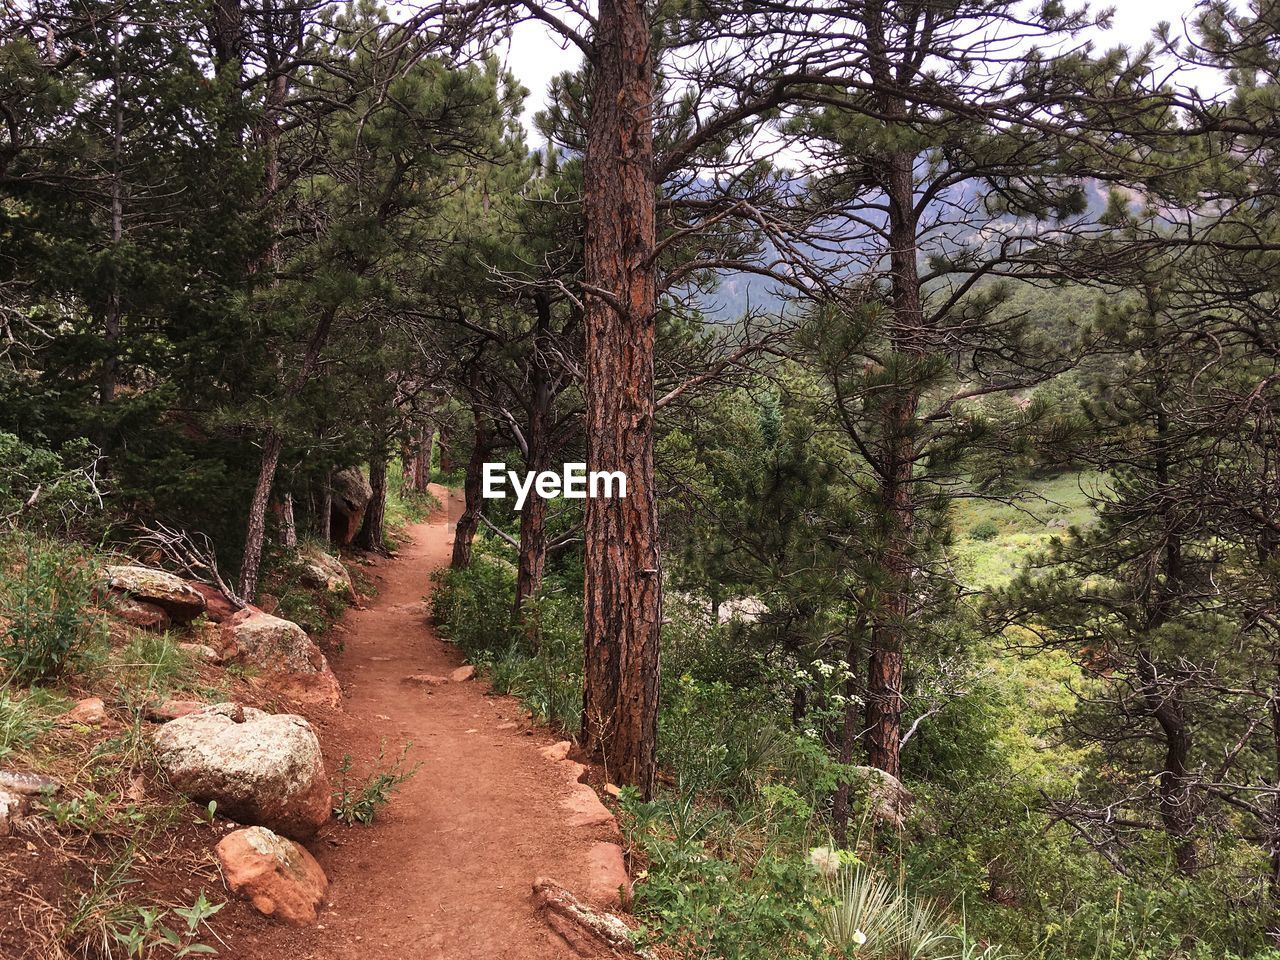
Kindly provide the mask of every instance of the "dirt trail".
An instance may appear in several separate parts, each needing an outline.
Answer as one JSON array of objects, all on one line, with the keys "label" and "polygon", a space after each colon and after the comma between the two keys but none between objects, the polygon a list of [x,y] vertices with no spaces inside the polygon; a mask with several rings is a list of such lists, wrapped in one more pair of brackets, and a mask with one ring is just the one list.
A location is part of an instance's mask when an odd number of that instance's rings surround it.
[{"label": "dirt trail", "polygon": [[549,875],[578,890],[588,877],[588,852],[594,841],[612,838],[609,827],[569,827],[561,801],[572,790],[560,768],[538,752],[553,739],[530,725],[514,699],[493,696],[482,679],[427,688],[404,681],[411,674],[445,674],[462,663],[461,655],[428,625],[423,598],[429,593],[431,572],[448,564],[454,534],[443,513],[407,531],[412,538],[394,560],[375,568],[378,592],[365,609],[349,611],[341,623],[346,650],[333,663],[345,690],[344,712],[317,720],[332,770],[345,752],[360,764],[375,756],[384,738],[390,755],[411,740],[410,760],[423,764],[417,775],[398,791],[389,811],[372,828],[330,826],[311,847],[332,881],[329,901],[315,929],[242,931],[229,943],[235,955],[256,960],[393,960],[538,960],[576,956],[535,912],[530,889],[535,876]]}]

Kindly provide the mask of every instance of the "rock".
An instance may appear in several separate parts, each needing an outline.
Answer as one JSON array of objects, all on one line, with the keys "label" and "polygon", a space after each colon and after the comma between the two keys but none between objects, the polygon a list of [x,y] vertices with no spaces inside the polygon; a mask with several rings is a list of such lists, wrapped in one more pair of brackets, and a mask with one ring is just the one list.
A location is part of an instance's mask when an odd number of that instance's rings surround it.
[{"label": "rock", "polygon": [[232,703],[224,703],[165,723],[155,735],[158,761],[175,788],[199,803],[217,802],[217,812],[241,823],[264,826],[290,837],[306,839],[328,820],[331,812],[330,786],[316,735],[305,718],[287,714],[273,715]]},{"label": "rock", "polygon": [[104,702],[101,698],[91,697],[80,700],[68,711],[59,717],[58,722],[64,725],[79,724],[83,725],[96,726],[104,724],[108,720]]},{"label": "rock", "polygon": [[749,624],[758,622],[761,616],[769,610],[767,604],[755,597],[742,597],[727,600],[721,603],[717,612],[718,623],[724,624],[736,621]]},{"label": "rock", "polygon": [[119,619],[139,628],[163,632],[171,627],[172,619],[164,608],[150,602],[138,600],[128,596],[121,596],[113,612]]},{"label": "rock", "polygon": [[209,705],[201,701],[175,699],[170,698],[160,702],[148,705],[145,714],[148,720],[156,722],[166,722],[197,713],[207,709]]},{"label": "rock", "polygon": [[259,609],[267,613],[274,615],[279,609],[279,602],[278,598],[271,594],[265,593],[259,594],[258,603]]},{"label": "rock", "polygon": [[419,674],[415,675],[411,675],[405,678],[406,682],[427,686],[439,686],[447,684],[450,681],[444,676],[429,674]]},{"label": "rock", "polygon": [[194,659],[212,663],[219,663],[222,659],[221,654],[215,649],[207,644],[183,642],[176,644],[178,648]]},{"label": "rock", "polygon": [[0,790],[24,796],[53,795],[61,791],[63,784],[58,780],[42,775],[28,772],[0,769]]},{"label": "rock", "polygon": [[570,741],[566,740],[545,747],[540,751],[545,758],[554,762],[565,760],[567,758],[572,745]]},{"label": "rock", "polygon": [[313,923],[327,892],[328,880],[321,867],[305,848],[263,827],[258,826],[232,831],[217,844],[216,851],[227,883],[232,892],[247,898],[256,910],[266,916],[294,925]]},{"label": "rock", "polygon": [[347,569],[338,558],[318,549],[310,549],[301,554],[302,568],[301,581],[308,586],[348,598],[354,598],[355,594],[354,585]]},{"label": "rock", "polygon": [[301,627],[290,621],[279,618],[253,607],[247,607],[223,624],[223,647],[234,652],[236,660],[262,670],[269,685],[276,687],[304,702],[337,706],[341,700],[340,686],[324,655]]},{"label": "rock", "polygon": [[865,798],[868,812],[874,821],[887,823],[898,829],[903,829],[914,795],[894,776],[875,767],[867,766],[854,766],[853,772]]},{"label": "rock", "polygon": [[621,789],[618,785],[611,783],[605,783],[602,788],[606,794],[616,799],[620,797],[621,793]]},{"label": "rock", "polygon": [[567,824],[572,827],[599,826],[615,823],[613,815],[603,804],[596,793],[589,785],[581,783],[573,783],[569,794],[560,803],[568,814]]},{"label": "rock", "polygon": [[597,906],[607,909],[630,905],[631,887],[625,865],[622,847],[615,843],[602,841],[592,844],[587,853],[586,899]]},{"label": "rock", "polygon": [[167,572],[147,567],[127,565],[116,565],[105,568],[110,589],[162,608],[175,622],[184,623],[191,621],[205,611],[205,598],[181,578]]},{"label": "rock", "polygon": [[82,700],[77,700],[75,705],[57,719],[60,724],[81,723],[88,727],[99,727],[106,722],[106,705],[99,696],[88,696]]},{"label": "rock", "polygon": [[10,836],[13,822],[28,813],[30,803],[28,796],[5,790],[0,790],[0,837]]},{"label": "rock", "polygon": [[331,540],[340,545],[349,545],[360,530],[366,509],[372,497],[372,488],[361,470],[351,467],[336,472],[331,479],[332,498],[330,532]]},{"label": "rock", "polygon": [[197,581],[188,581],[188,585],[202,596],[205,602],[205,613],[209,620],[215,623],[221,623],[229,619],[241,609],[234,603],[220,590],[214,586]]},{"label": "rock", "polygon": [[475,674],[475,666],[468,664],[454,669],[450,674],[449,679],[453,682],[464,682],[470,680]]}]

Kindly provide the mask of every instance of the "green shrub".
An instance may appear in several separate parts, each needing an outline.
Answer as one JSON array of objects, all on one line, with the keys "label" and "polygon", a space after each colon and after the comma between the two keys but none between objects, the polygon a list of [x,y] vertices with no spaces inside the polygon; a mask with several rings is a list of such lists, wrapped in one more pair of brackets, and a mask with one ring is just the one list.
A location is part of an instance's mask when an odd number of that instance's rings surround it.
[{"label": "green shrub", "polygon": [[397,758],[389,766],[385,761],[385,741],[380,746],[380,751],[369,773],[362,783],[357,783],[352,779],[353,761],[349,754],[344,756],[339,768],[338,784],[334,792],[334,815],[339,821],[348,825],[371,825],[382,810],[390,803],[395,791],[417,773],[421,765],[417,764],[406,768],[407,754],[413,742],[406,742]]},{"label": "green shrub", "polygon": [[17,682],[27,684],[59,676],[89,652],[94,641],[105,637],[105,621],[91,606],[100,575],[92,558],[77,547],[33,538],[27,540],[15,563],[0,569],[0,610],[5,614],[0,623],[0,660],[4,661],[6,674]]},{"label": "green shrub", "polygon": [[988,518],[980,521],[971,528],[969,534],[969,538],[975,541],[986,542],[994,539],[999,535],[1000,531],[998,526],[994,520]]},{"label": "green shrub", "polygon": [[32,692],[22,696],[16,696],[13,690],[0,689],[0,762],[15,751],[29,748],[46,732],[52,727],[53,721],[40,704],[40,699]]}]

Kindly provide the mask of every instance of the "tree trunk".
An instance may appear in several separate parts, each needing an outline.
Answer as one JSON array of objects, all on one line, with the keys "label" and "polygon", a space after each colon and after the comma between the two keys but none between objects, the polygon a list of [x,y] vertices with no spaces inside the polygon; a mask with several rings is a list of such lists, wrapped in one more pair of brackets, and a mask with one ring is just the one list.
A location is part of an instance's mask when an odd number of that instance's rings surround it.
[{"label": "tree trunk", "polygon": [[[903,654],[913,588],[915,499],[914,495],[915,431],[919,395],[914,381],[896,383],[892,396],[885,401],[881,417],[881,510],[883,519],[881,568],[884,586],[873,615],[866,704],[867,750],[869,763],[899,778],[902,705]],[[890,336],[894,351],[905,359],[921,357],[925,350],[923,313],[919,286],[912,155],[898,154],[889,159],[886,183],[890,224],[890,267],[892,276],[893,328]],[[906,377],[915,375],[908,364],[902,364]]]},{"label": "tree trunk", "polygon": [[320,505],[317,520],[317,534],[324,544],[328,545],[331,540],[332,500],[332,486],[327,472],[322,484]]},{"label": "tree trunk", "polygon": [[1138,653],[1138,673],[1143,697],[1148,709],[1160,728],[1165,744],[1165,757],[1158,781],[1158,807],[1164,830],[1173,844],[1177,870],[1185,876],[1194,873],[1197,867],[1196,849],[1191,835],[1195,822],[1193,780],[1189,767],[1192,740],[1179,685],[1175,677],[1163,675],[1148,650],[1142,649]]},{"label": "tree trunk", "polygon": [[421,438],[416,451],[415,474],[417,492],[427,492],[430,483],[431,465],[435,435],[435,424],[433,420],[428,420],[423,428]]},{"label": "tree trunk", "polygon": [[[550,306],[545,297],[537,297],[536,304],[538,318],[533,339],[531,382],[532,387],[526,436],[527,469],[536,474],[547,468],[549,458],[549,422],[553,397],[542,351],[550,322]],[[526,500],[521,515],[514,610],[514,618],[520,622],[524,600],[537,595],[544,573],[547,548],[545,526],[548,504],[544,498],[532,494]]]},{"label": "tree trunk", "polygon": [[248,513],[245,546],[241,565],[238,592],[245,601],[252,602],[256,597],[267,514],[274,477],[282,450],[282,440],[276,429],[268,427],[263,442],[258,477]]},{"label": "tree trunk", "polygon": [[588,468],[623,472],[628,480],[625,499],[590,498],[586,501],[584,610],[585,676],[582,739],[588,753],[603,760],[611,780],[636,786],[645,798],[652,794],[655,771],[661,608],[661,581],[653,468],[655,284],[655,177],[653,161],[653,61],[651,27],[643,0],[600,0],[595,38],[592,107],[588,120],[585,161],[584,240]]},{"label": "tree trunk", "polygon": [[284,546],[290,549],[295,549],[298,544],[293,498],[292,493],[286,493],[281,501],[280,512],[281,532]]},{"label": "tree trunk", "polygon": [[99,386],[99,404],[105,406],[111,404],[115,398],[117,387],[122,308],[119,251],[123,235],[123,190],[121,166],[123,149],[124,111],[121,83],[120,45],[122,41],[119,22],[116,23],[113,40],[114,58],[113,79],[113,161],[112,165],[110,242],[113,255],[111,259],[111,287],[104,319],[104,340],[105,352]]},{"label": "tree trunk", "polygon": [[489,439],[487,418],[477,408],[474,412],[475,425],[473,446],[466,470],[464,482],[464,510],[456,525],[451,564],[451,569],[461,569],[470,565],[474,537],[479,525],[483,505],[482,494],[482,468],[488,453]]},{"label": "tree trunk", "polygon": [[385,553],[384,531],[387,491],[388,446],[385,425],[379,423],[375,429],[375,441],[371,447],[369,455],[369,480],[372,494],[364,515],[361,528],[354,541],[356,546],[372,552]]}]

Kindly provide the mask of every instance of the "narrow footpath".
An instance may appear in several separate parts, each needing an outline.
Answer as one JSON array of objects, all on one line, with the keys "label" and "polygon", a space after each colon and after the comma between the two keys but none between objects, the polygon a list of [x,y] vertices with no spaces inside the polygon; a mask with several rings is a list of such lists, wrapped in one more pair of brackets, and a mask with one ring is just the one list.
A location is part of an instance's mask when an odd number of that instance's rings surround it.
[{"label": "narrow footpath", "polygon": [[[571,826],[565,799],[583,788],[541,752],[554,738],[532,725],[515,699],[493,696],[483,679],[429,686],[405,681],[412,674],[446,675],[462,664],[461,653],[440,638],[427,620],[431,574],[449,563],[454,535],[445,510],[436,516],[407,530],[409,538],[394,559],[373,568],[378,592],[366,608],[349,610],[338,626],[346,648],[332,662],[344,688],[344,711],[316,719],[332,775],[344,754],[351,754],[361,774],[384,742],[390,759],[410,740],[409,762],[422,763],[416,777],[403,785],[373,827],[330,825],[309,845],[331,880],[330,897],[316,928],[241,930],[227,943],[231,955],[252,960],[545,960],[581,956],[558,937],[536,911],[530,888],[535,877],[551,876],[573,891],[587,889],[600,841],[617,841],[616,825]],[[439,498],[449,495],[443,488],[432,488]]]}]

